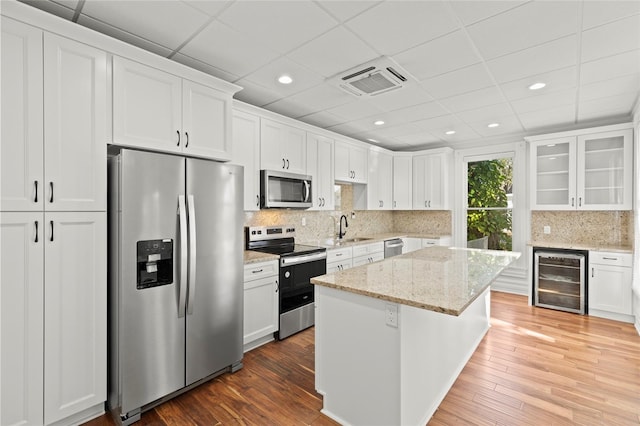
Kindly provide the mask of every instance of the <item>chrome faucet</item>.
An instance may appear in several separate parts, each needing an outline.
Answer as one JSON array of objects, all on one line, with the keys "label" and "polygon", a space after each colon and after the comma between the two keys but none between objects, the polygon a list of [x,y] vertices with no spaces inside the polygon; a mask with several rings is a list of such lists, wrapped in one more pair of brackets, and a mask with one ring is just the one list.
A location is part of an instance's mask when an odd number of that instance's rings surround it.
[{"label": "chrome faucet", "polygon": [[344,219],[345,228],[349,227],[348,226],[347,217],[344,215],[343,214],[340,218],[340,224],[338,238],[341,239],[343,238],[346,233],[346,228],[344,232],[343,233],[342,223],[342,219]]}]

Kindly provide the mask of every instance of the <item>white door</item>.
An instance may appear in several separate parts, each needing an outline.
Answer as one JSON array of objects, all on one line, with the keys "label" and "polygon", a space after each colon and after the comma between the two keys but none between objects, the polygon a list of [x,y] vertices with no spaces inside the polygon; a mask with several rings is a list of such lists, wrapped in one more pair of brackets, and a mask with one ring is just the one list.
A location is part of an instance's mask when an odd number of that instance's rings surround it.
[{"label": "white door", "polygon": [[260,178],[259,174],[260,168],[260,121],[259,117],[240,111],[233,111],[233,140],[232,163],[244,166],[244,211],[258,211],[260,208],[259,198],[260,186]]},{"label": "white door", "polygon": [[393,188],[393,158],[391,154],[387,153],[380,153],[379,160],[378,183],[378,193],[381,203],[381,209],[386,210],[392,210]]},{"label": "white door", "polygon": [[413,158],[412,173],[413,171],[413,180],[412,191],[413,209],[419,210],[423,210],[428,207],[426,199],[428,173],[427,169],[428,167],[428,156],[422,155]]},{"label": "white door", "polygon": [[632,315],[632,307],[631,272],[632,268],[596,264],[591,266],[591,276],[589,280],[589,308],[594,309],[628,315]]},{"label": "white door", "polygon": [[0,208],[5,211],[43,211],[43,115],[42,106],[43,94],[42,31],[7,18],[2,17],[2,30],[1,47],[2,51],[1,72],[1,98],[0,181]]},{"label": "white door", "polygon": [[182,101],[181,88],[182,80],[177,76],[131,61],[114,56],[113,61],[113,142],[120,145],[170,152],[181,152],[187,138],[182,133]]},{"label": "white door", "polygon": [[243,344],[245,345],[274,332],[278,330],[278,309],[277,276],[271,276],[245,283],[244,292]]},{"label": "white door", "polygon": [[231,97],[209,87],[183,79],[183,120],[184,152],[196,156],[224,161],[230,160],[232,151],[231,136],[230,109]]},{"label": "white door", "polygon": [[0,370],[1,381],[0,398],[0,424],[9,426],[24,424],[34,425],[43,423],[43,327],[43,270],[44,264],[43,213],[33,212],[29,213],[3,212],[0,216],[1,269],[0,306],[0,323],[2,327],[0,338],[1,359]]},{"label": "white door", "polygon": [[368,178],[367,175],[368,166],[367,164],[368,158],[368,154],[366,149],[361,147],[351,146],[349,150],[350,152],[349,157],[349,161],[350,167],[353,172],[353,181],[359,183],[367,183]]},{"label": "white door", "polygon": [[286,171],[292,173],[307,174],[306,160],[306,131],[290,126],[284,126],[284,137],[282,147],[286,162]]},{"label": "white door", "polygon": [[425,197],[427,204],[427,208],[437,210],[444,209],[445,200],[444,181],[443,183],[444,171],[443,157],[440,155],[430,155],[426,164],[427,170],[426,169],[425,193]]},{"label": "white door", "polygon": [[66,211],[85,210],[102,211],[106,210],[106,150],[107,143],[106,131],[106,53],[83,44],[47,33],[44,40],[44,130],[45,174],[45,209],[55,211]]},{"label": "white door", "polygon": [[260,168],[263,169],[285,171],[287,170],[286,156],[282,146],[285,135],[284,126],[279,123],[264,119],[261,119],[260,142]]},{"label": "white door", "polygon": [[349,146],[342,142],[336,141],[334,148],[334,166],[335,180],[344,181],[352,181],[351,172],[349,161]]},{"label": "white door", "polygon": [[[334,170],[333,166],[334,150],[334,141],[325,137],[320,137],[318,140],[317,159],[317,175],[318,177],[316,187],[319,191],[318,194],[321,199],[321,209],[326,210],[334,210],[335,206],[334,187]],[[315,198],[318,199],[317,195]]]},{"label": "white door", "polygon": [[400,210],[412,210],[412,196],[411,192],[412,180],[412,156],[394,156],[393,161],[393,209]]},{"label": "white door", "polygon": [[45,225],[44,240],[46,249],[45,264],[45,335],[44,346],[45,360],[44,364],[45,378],[45,423],[51,423],[106,401],[106,212],[63,212],[45,214]]}]

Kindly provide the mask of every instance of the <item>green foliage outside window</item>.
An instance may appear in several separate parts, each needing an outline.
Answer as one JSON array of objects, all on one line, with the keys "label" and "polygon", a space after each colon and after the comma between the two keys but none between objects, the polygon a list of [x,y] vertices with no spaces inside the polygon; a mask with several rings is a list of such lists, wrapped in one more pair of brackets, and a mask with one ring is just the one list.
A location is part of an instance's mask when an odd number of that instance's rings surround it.
[{"label": "green foliage outside window", "polygon": [[[467,224],[467,241],[476,240],[488,236],[488,248],[498,250],[512,250],[512,213],[509,204],[508,194],[512,193],[513,164],[511,159],[498,159],[468,163],[468,199]],[[491,210],[486,208],[500,208],[497,210]]]}]

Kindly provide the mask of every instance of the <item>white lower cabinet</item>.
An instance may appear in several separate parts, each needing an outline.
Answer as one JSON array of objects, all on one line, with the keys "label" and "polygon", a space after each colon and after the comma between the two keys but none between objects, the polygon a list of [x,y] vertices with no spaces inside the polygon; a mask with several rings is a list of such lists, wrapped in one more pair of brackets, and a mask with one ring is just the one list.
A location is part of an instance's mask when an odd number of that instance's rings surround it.
[{"label": "white lower cabinet", "polygon": [[332,273],[348,269],[352,267],[352,247],[344,247],[340,248],[327,250],[327,273]]},{"label": "white lower cabinet", "polygon": [[366,264],[375,262],[384,259],[384,242],[380,241],[375,243],[359,245],[353,247],[353,256],[352,265],[353,267],[360,266]]},{"label": "white lower cabinet", "polygon": [[589,315],[601,317],[628,322],[633,322],[632,301],[632,255],[628,253],[600,252],[593,251],[589,253],[588,303]]},{"label": "white lower cabinet", "polygon": [[439,238],[424,238],[406,237],[402,239],[404,243],[403,254],[418,250],[422,248],[425,248],[437,245],[442,246],[451,246],[451,236],[444,236]]},{"label": "white lower cabinet", "polygon": [[2,267],[1,308],[2,387],[0,425],[26,424],[78,423],[102,412],[106,394],[106,212],[1,212]]},{"label": "white lower cabinet", "polygon": [[245,352],[272,340],[274,332],[278,331],[278,260],[273,260],[265,262],[253,263],[244,266],[244,310],[243,343]]}]

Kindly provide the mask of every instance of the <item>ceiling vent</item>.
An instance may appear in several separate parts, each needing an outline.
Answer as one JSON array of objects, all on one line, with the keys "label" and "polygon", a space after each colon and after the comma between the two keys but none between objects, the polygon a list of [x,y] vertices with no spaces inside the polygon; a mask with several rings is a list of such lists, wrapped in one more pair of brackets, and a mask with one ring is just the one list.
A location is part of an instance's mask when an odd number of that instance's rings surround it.
[{"label": "ceiling vent", "polygon": [[409,82],[409,74],[390,58],[384,56],[372,62],[366,63],[339,74],[329,79],[331,83],[346,92],[356,96],[370,97],[405,87]]}]

